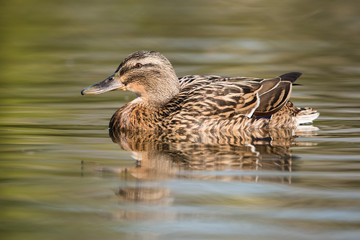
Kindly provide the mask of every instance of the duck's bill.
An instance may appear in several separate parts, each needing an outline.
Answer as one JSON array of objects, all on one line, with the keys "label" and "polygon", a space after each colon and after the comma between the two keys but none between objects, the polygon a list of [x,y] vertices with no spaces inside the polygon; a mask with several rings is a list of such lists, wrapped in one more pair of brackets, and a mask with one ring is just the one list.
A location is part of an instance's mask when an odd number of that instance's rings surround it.
[{"label": "duck's bill", "polygon": [[90,86],[82,90],[81,93],[83,95],[88,95],[93,94],[91,95],[101,94],[106,92],[120,89],[123,90],[125,89],[125,85],[115,77],[113,76],[115,75],[112,75],[110,76],[104,80],[96,84]]}]

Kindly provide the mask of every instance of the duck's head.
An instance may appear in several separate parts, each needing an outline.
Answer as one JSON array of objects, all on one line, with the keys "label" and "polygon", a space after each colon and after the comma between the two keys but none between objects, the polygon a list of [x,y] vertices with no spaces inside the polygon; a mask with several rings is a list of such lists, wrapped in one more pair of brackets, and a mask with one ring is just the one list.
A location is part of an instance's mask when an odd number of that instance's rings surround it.
[{"label": "duck's head", "polygon": [[153,107],[158,107],[164,105],[180,91],[179,81],[171,64],[168,59],[158,52],[150,51],[139,51],[133,53],[126,57],[113,74],[104,80],[100,82],[82,90],[81,95],[92,94],[99,94],[117,89],[132,91],[139,97],[141,102]]}]

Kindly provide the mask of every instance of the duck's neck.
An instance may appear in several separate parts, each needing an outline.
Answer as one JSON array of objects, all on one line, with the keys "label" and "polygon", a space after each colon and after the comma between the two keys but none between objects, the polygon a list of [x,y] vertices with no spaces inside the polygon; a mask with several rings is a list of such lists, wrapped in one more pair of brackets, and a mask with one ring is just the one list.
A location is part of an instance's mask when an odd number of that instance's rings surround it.
[{"label": "duck's neck", "polygon": [[[146,92],[141,95],[138,95],[138,100],[137,98],[135,103],[136,103],[140,104],[148,108],[160,108],[164,106],[165,105],[180,92],[180,86],[179,81],[175,74],[167,76],[162,76],[162,79],[159,79],[155,81],[154,80],[155,84],[152,84]],[[163,80],[166,79],[166,82]]]}]

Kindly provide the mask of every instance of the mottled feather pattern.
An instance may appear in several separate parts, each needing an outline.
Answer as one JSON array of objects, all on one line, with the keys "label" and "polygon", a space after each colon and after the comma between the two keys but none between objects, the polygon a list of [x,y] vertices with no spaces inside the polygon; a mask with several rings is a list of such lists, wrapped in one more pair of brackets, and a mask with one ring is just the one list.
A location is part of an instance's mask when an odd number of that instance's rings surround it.
[{"label": "mottled feather pattern", "polygon": [[170,62],[161,53],[150,51],[139,51],[129,55],[120,65],[112,76],[81,91],[82,94],[98,94],[108,91],[120,89],[134,92],[138,97],[118,110],[111,119],[109,127],[113,130],[128,131],[147,131],[160,133],[164,132],[170,136],[176,134],[187,134],[193,132],[200,132],[206,134],[237,134],[241,131],[264,128],[293,128],[298,124],[310,122],[320,114],[310,108],[299,109],[293,106],[289,100],[294,82],[302,74],[297,72],[286,73],[278,77],[269,79],[242,77],[223,77],[215,75],[190,75],[178,78]]},{"label": "mottled feather pattern", "polygon": [[[177,96],[159,110],[152,110],[142,106],[141,104],[127,104],[115,113],[110,123],[110,128],[131,129],[136,131],[143,130],[162,131],[165,129],[170,132],[184,133],[194,131],[213,133],[218,133],[222,131],[233,134],[243,129],[250,128],[263,128],[269,126],[269,119],[262,119],[250,118],[252,113],[259,103],[259,98],[258,93],[262,87],[261,82],[255,81],[245,81],[250,78],[236,78],[240,82],[229,82],[233,78],[226,78],[215,76],[187,76],[179,79],[182,90]],[[281,121],[276,124],[281,127]],[[240,79],[246,79],[243,83]],[[290,118],[286,122],[288,125]]]}]

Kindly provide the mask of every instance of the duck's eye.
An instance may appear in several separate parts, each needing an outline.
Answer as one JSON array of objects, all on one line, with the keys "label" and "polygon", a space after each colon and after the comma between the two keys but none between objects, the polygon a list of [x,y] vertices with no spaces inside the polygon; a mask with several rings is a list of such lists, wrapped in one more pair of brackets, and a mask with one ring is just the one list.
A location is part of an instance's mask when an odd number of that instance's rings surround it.
[{"label": "duck's eye", "polygon": [[140,63],[136,63],[135,67],[137,68],[141,68],[143,65]]}]

